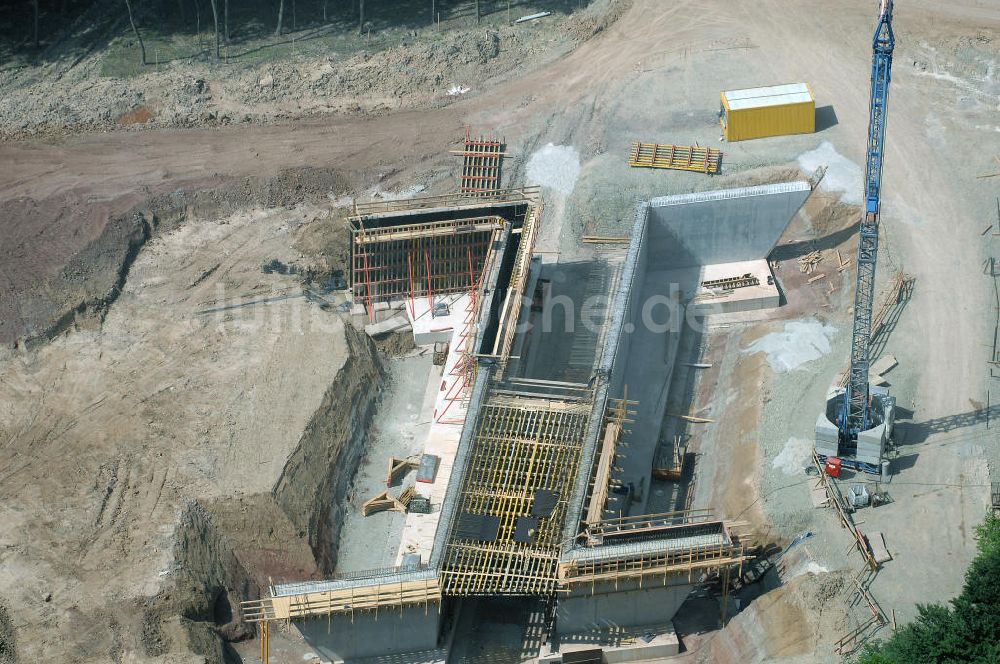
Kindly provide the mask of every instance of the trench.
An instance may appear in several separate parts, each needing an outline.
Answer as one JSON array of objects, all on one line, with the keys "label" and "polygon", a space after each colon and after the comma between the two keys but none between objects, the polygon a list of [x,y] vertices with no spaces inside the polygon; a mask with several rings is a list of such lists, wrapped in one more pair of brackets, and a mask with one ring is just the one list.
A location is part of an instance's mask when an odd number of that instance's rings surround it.
[{"label": "trench", "polygon": [[[364,517],[360,510],[365,501],[388,488],[390,494],[397,495],[404,485],[413,486],[413,470],[397,479],[392,487],[385,486],[390,457],[402,458],[417,455],[422,451],[431,422],[435,393],[428,380],[432,373],[431,353],[418,351],[387,360],[386,387],[374,407],[374,416],[358,442],[361,446],[352,457],[355,466],[346,475],[349,479],[347,490],[338,496],[339,524],[350,537],[339,538],[340,528],[335,529],[338,536],[330,541],[337,550],[336,573],[348,573],[394,566],[406,516],[398,512],[386,511]],[[438,380],[440,375],[436,369],[433,374]]]}]

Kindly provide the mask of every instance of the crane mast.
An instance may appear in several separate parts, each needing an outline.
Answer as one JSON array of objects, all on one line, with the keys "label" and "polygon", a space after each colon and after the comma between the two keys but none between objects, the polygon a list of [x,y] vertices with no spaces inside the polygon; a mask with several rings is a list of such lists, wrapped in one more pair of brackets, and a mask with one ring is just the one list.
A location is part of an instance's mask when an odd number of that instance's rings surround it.
[{"label": "crane mast", "polygon": [[865,174],[865,209],[860,224],[857,264],[857,278],[853,322],[850,371],[839,420],[840,437],[845,443],[856,439],[858,432],[869,428],[869,353],[879,233],[880,193],[887,106],[894,38],[891,22],[892,0],[883,0],[880,9],[879,20],[874,33],[870,99],[870,113]]}]

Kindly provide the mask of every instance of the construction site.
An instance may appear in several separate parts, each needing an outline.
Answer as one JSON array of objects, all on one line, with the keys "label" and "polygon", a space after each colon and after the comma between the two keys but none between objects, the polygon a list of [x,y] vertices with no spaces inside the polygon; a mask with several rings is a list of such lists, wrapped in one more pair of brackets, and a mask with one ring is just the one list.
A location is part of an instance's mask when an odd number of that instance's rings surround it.
[{"label": "construction site", "polygon": [[[314,662],[352,664],[851,662],[922,616],[920,607],[958,597],[977,550],[977,526],[1000,509],[1000,445],[991,416],[1000,388],[1000,300],[996,300],[1000,228],[1000,9],[983,2],[754,3],[594,0],[590,2],[438,3],[429,26],[399,28],[391,8],[360,9],[361,36],[347,59],[296,57],[200,77],[199,103],[216,115],[174,124],[180,102],[157,90],[167,76],[201,75],[197,59],[143,72],[122,85],[146,84],[143,119],[106,128],[77,101],[52,102],[80,121],[60,124],[26,101],[21,123],[3,127],[0,214],[0,664],[54,658],[83,662]],[[61,56],[9,68],[0,86],[25,100],[44,94],[31,71],[114,80],[96,54],[129,48],[115,39],[66,65]],[[439,67],[439,93],[402,91],[416,67]],[[323,86],[350,80],[355,101],[321,102]],[[129,10],[125,40],[159,10]],[[313,86],[262,94],[302,78]]]}]

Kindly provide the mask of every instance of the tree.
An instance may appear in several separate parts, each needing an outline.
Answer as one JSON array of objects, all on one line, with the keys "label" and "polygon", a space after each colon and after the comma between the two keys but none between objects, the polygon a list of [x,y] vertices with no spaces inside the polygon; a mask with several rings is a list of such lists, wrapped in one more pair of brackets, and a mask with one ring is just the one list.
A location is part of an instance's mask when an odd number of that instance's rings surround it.
[{"label": "tree", "polygon": [[39,48],[39,0],[33,0],[33,7],[34,21],[33,19],[34,46],[36,49]]},{"label": "tree", "polygon": [[141,53],[141,64],[145,65],[147,61],[144,43],[135,23],[131,4],[130,0],[125,0],[129,19],[132,30],[139,44]]},{"label": "tree", "polygon": [[1000,517],[993,515],[988,515],[986,519],[983,523],[976,527],[976,532],[977,548],[981,554],[988,554],[992,552],[1000,553]]},{"label": "tree", "polygon": [[359,0],[359,34],[363,34],[364,30],[364,6],[365,0]]},{"label": "tree", "polygon": [[277,26],[275,32],[275,36],[281,36],[284,5],[284,0],[280,0],[277,21]]},{"label": "tree", "polygon": [[217,0],[210,0],[213,17],[214,27],[215,49],[215,53],[216,59],[220,59],[221,56],[220,51],[220,41],[219,24],[217,6]]},{"label": "tree", "polygon": [[194,0],[194,4],[196,17],[196,33],[198,37],[199,49],[202,48],[202,43],[200,27],[200,5],[198,0]]},{"label": "tree", "polygon": [[970,664],[994,664],[1000,661],[1000,518],[989,514],[983,524],[976,528],[978,554],[966,571],[965,582],[961,594],[951,602],[951,607],[936,604],[918,606],[918,616],[913,622],[903,627],[886,642],[868,644],[855,664],[913,664],[947,662],[966,662]]}]

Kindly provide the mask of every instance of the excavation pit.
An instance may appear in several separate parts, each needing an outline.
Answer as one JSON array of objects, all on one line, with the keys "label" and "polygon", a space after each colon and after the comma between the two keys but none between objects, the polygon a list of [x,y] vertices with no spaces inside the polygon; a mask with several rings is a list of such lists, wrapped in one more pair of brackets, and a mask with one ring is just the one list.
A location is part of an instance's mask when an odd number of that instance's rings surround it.
[{"label": "excavation pit", "polygon": [[[317,654],[333,661],[349,661],[377,654],[423,652],[428,661],[445,656],[446,631],[462,603],[505,597],[533,601],[556,597],[555,619],[546,648],[611,643],[607,624],[651,630],[678,609],[692,580],[706,574],[725,574],[747,556],[738,534],[708,512],[647,515],[648,488],[680,342],[686,334],[699,334],[702,317],[721,308],[695,302],[699,289],[732,276],[756,282],[727,289],[729,311],[778,304],[766,257],[811,190],[805,182],[658,198],[638,206],[629,247],[619,258],[596,263],[544,266],[532,256],[540,202],[535,191],[504,192],[495,200],[425,199],[358,207],[352,221],[352,292],[372,322],[404,314],[416,338],[448,345],[444,365],[432,370],[427,394],[441,380],[422,452],[441,460],[434,482],[416,488],[431,501],[430,513],[406,513],[394,566],[316,582],[281,584],[271,588],[271,597],[244,605],[249,620],[295,619]],[[591,304],[586,333],[537,324],[557,295],[565,295],[569,309]],[[677,642],[668,629],[657,629],[664,654]],[[625,435],[631,445],[625,458],[616,452]],[[578,320],[575,309],[555,322]]]}]

